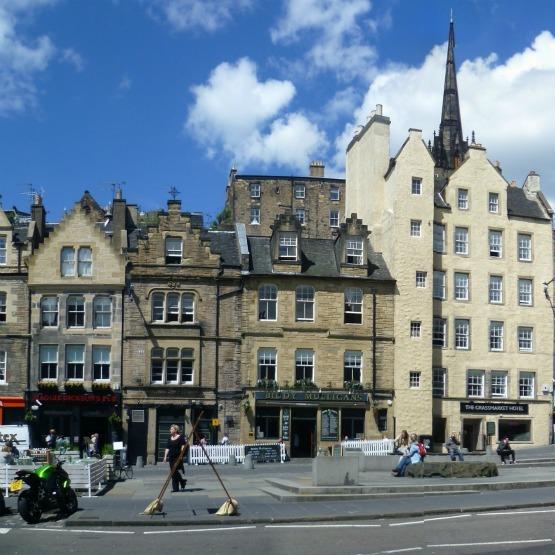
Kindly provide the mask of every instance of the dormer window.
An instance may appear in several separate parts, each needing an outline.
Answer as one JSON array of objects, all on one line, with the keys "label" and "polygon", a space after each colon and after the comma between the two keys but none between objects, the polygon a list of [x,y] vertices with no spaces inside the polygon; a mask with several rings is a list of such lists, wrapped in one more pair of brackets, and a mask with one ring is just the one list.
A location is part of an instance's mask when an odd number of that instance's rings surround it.
[{"label": "dormer window", "polygon": [[174,265],[181,264],[182,258],[182,239],[178,237],[167,237],[165,243],[165,260],[166,264]]},{"label": "dormer window", "polygon": [[61,273],[63,277],[71,277],[75,276],[75,251],[73,247],[63,247],[61,253]]},{"label": "dormer window", "polygon": [[63,247],[61,253],[61,273],[62,277],[75,277],[76,275],[80,277],[90,277],[92,274],[92,248],[88,247],[80,247],[77,252],[77,261],[76,258],[76,249],[73,247]]},{"label": "dormer window", "polygon": [[279,238],[279,258],[285,260],[297,260],[297,233],[282,233]]},{"label": "dormer window", "polygon": [[305,197],[305,185],[301,183],[295,183],[294,188],[294,195],[296,199],[304,199]]},{"label": "dormer window", "polygon": [[260,198],[261,194],[261,192],[260,183],[251,183],[250,186],[250,197],[253,198]]},{"label": "dormer window", "polygon": [[363,240],[359,237],[353,238],[347,239],[346,244],[346,263],[354,265],[363,265]]},{"label": "dormer window", "polygon": [[7,253],[6,244],[6,236],[0,236],[0,265],[5,265],[6,263],[7,258],[6,253]]},{"label": "dormer window", "polygon": [[78,276],[90,277],[92,274],[92,251],[90,247],[81,247],[78,252]]}]

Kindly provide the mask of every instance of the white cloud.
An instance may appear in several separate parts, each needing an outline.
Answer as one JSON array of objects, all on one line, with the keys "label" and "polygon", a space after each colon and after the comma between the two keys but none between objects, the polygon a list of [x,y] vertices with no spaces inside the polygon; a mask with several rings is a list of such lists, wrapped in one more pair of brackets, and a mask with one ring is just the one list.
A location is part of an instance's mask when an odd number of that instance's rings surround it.
[{"label": "white cloud", "polygon": [[[545,30],[535,38],[529,47],[500,63],[496,54],[463,62],[458,72],[458,81],[463,131],[469,137],[475,129],[477,141],[487,147],[489,159],[500,161],[505,176],[521,183],[529,170],[534,169],[542,175],[542,187],[550,197],[555,197],[555,164],[553,160],[553,130],[555,126],[555,105],[553,101],[555,86],[555,37]],[[431,138],[440,121],[445,63],[446,45],[434,47],[419,67],[396,66],[385,69],[371,84],[360,107],[356,110],[352,121],[336,141],[335,165],[340,168],[344,166],[345,148],[351,138],[356,125],[362,124],[378,102],[384,105],[384,114],[391,117],[392,149],[393,155],[406,137],[409,127],[422,128],[424,137]]]},{"label": "white cloud", "polygon": [[150,14],[156,18],[164,21],[177,31],[182,31],[194,28],[200,28],[206,31],[213,31],[226,25],[238,11],[245,10],[251,6],[251,0],[148,0]]},{"label": "white cloud", "polygon": [[207,82],[192,88],[195,100],[189,111],[186,128],[211,156],[220,151],[233,158],[240,166],[255,163],[266,165],[277,164],[306,170],[309,158],[323,149],[326,144],[325,135],[301,113],[295,112],[283,113],[295,95],[295,87],[291,82],[274,80],[259,81],[255,65],[250,59],[244,58],[234,64],[222,63],[213,70]]},{"label": "white cloud", "polygon": [[76,51],[72,48],[67,48],[62,51],[61,56],[61,60],[71,65],[79,72],[83,71],[84,65],[84,61],[81,55]]}]

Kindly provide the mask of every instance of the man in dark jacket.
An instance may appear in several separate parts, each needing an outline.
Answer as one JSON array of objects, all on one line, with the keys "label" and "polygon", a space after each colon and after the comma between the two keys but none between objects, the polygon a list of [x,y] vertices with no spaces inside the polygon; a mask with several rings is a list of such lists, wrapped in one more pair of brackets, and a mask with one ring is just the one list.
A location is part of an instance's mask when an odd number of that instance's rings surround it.
[{"label": "man in dark jacket", "polygon": [[504,437],[502,441],[498,444],[497,453],[501,458],[502,464],[506,464],[505,459],[510,456],[511,458],[510,464],[515,464],[515,451],[511,448],[508,437]]},{"label": "man in dark jacket", "polygon": [[455,432],[452,432],[445,445],[449,454],[451,461],[455,461],[458,456],[459,461],[464,461],[463,455],[460,449],[460,442],[457,440]]}]

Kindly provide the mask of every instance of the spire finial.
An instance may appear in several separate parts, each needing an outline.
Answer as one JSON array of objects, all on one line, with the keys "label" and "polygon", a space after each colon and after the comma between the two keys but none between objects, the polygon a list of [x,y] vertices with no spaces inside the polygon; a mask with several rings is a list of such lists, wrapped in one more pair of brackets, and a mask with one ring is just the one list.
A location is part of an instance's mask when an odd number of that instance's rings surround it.
[{"label": "spire finial", "polygon": [[453,23],[453,10],[451,7],[450,14],[450,23]]}]

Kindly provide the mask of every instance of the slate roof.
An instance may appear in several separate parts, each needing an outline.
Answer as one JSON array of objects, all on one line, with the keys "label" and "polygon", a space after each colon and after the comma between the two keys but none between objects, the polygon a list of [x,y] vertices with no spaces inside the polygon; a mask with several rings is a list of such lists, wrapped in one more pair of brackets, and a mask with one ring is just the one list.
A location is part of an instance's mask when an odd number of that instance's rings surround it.
[{"label": "slate roof", "polygon": [[508,215],[535,219],[550,220],[549,216],[536,195],[527,195],[523,189],[518,187],[509,186],[507,190],[507,205]]},{"label": "slate roof", "polygon": [[237,242],[237,238],[235,232],[221,231],[209,231],[207,234],[211,244],[211,251],[220,255],[223,266],[241,266],[241,260]]}]

